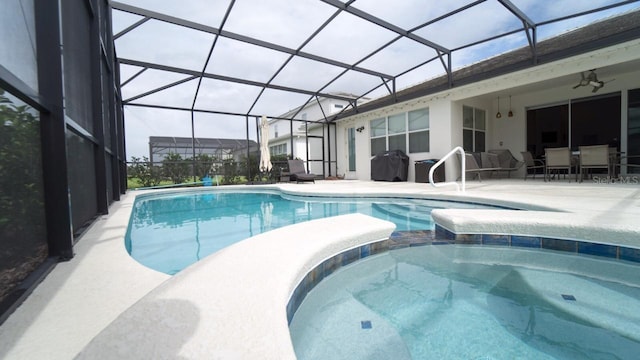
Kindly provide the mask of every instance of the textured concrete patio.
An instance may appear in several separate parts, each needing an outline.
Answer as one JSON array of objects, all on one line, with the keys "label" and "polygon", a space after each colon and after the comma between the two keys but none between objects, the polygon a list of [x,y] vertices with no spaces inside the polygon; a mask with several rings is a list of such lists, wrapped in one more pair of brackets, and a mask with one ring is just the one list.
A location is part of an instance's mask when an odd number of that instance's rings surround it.
[{"label": "textured concrete patio", "polygon": [[[80,239],[75,248],[76,255],[71,261],[58,264],[33,293],[0,328],[0,359],[73,359],[102,331],[119,316],[161,284],[164,291],[186,294],[194,289],[181,291],[166,280],[173,278],[140,265],[127,254],[124,244],[124,237],[135,196],[143,192],[131,191],[111,207],[110,214],[99,218]],[[640,185],[635,182],[623,184],[594,181],[579,183],[564,181],[546,182],[529,180],[513,179],[476,181],[467,183],[467,193],[458,193],[452,188],[435,188],[423,183],[396,183],[340,180],[336,181],[319,181],[315,184],[282,184],[270,185],[292,194],[413,196],[470,201],[513,206],[531,211],[509,211],[499,216],[492,210],[442,210],[437,212],[437,221],[457,230],[472,232],[515,232],[532,235],[551,235],[640,248]],[[195,352],[182,352],[178,347],[173,354],[167,352],[166,357],[196,357]],[[96,349],[109,344],[102,333],[91,346]],[[182,339],[185,347],[199,334],[195,331]],[[100,357],[111,358],[122,356],[114,353],[102,353]],[[361,233],[356,230],[349,232],[349,239],[357,238]],[[189,282],[182,276],[178,286],[189,286]],[[307,233],[314,231],[305,226],[298,230]],[[320,222],[318,231],[326,231],[326,226]],[[369,241],[380,234],[369,234]],[[233,319],[242,322],[251,319]],[[139,346],[151,346],[142,342]],[[90,349],[84,355],[92,354]],[[202,319],[194,318],[194,323]]]}]

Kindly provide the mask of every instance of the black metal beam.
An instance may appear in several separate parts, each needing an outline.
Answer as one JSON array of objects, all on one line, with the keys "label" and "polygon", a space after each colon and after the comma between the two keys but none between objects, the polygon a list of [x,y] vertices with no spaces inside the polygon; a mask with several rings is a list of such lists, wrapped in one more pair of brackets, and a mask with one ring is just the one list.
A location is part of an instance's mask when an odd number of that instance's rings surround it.
[{"label": "black metal beam", "polygon": [[523,24],[523,30],[525,31],[529,45],[532,54],[533,64],[537,63],[537,42],[537,26],[535,22],[527,15],[520,9],[509,0],[498,0],[502,5],[519,19]]},{"label": "black metal beam", "polygon": [[124,104],[138,99],[147,96],[167,89],[198,78],[198,76],[193,75],[188,77],[171,83],[154,89],[148,91],[137,95],[127,99],[123,100]]},{"label": "black metal beam", "polygon": [[42,164],[44,174],[55,174],[55,176],[46,176],[47,181],[44,181],[45,205],[49,255],[64,260],[73,258],[73,240],[71,210],[69,195],[68,166],[66,150],[66,128],[63,104],[63,72],[60,48],[61,41],[60,34],[60,10],[58,1],[37,1],[35,5],[36,36],[38,47],[37,56],[39,92],[51,106],[48,112],[41,112],[41,120]]},{"label": "black metal beam", "polygon": [[130,82],[136,78],[147,70],[149,70],[146,68],[142,68],[141,70],[137,72],[132,76],[121,84],[120,87],[121,88],[125,86]]},{"label": "black metal beam", "polygon": [[[298,53],[305,46],[342,11],[338,10],[331,16],[320,26],[301,44],[297,50]],[[271,77],[266,84],[271,84],[274,80],[294,57],[296,55],[290,54],[290,55],[279,68]],[[250,113],[254,108],[265,91],[266,87],[263,87],[250,107],[246,113]],[[343,73],[349,70],[344,70]],[[322,89],[318,90],[322,92]]]},{"label": "black metal beam", "polygon": [[[230,112],[213,110],[199,109],[195,108],[193,112],[210,114],[243,117],[247,116],[254,117],[258,117],[263,116],[260,114],[250,114],[235,112]],[[193,111],[188,107],[183,107],[169,106],[149,104],[135,103],[127,103],[126,106],[138,107],[149,108],[154,108],[166,110],[183,111]],[[274,116],[268,115],[269,119],[286,120],[301,121],[305,121],[315,123],[318,121],[302,120],[304,119],[287,118],[278,116]]]},{"label": "black metal beam", "polygon": [[23,81],[17,77],[0,63],[0,87],[5,90],[6,90],[38,111],[48,111],[53,106],[49,105],[46,105],[46,100],[39,95],[39,94]]},{"label": "black metal beam", "polygon": [[116,9],[180,26],[220,36],[234,40],[281,52],[295,55],[312,60],[335,66],[349,69],[367,74],[373,76],[392,77],[391,75],[355,66],[328,58],[304,52],[261,40],[227,31],[221,30],[217,28],[178,18],[129,5],[113,1],[111,6]]},{"label": "black metal beam", "polygon": [[329,93],[319,93],[312,91],[276,85],[238,78],[226,76],[207,73],[202,74],[198,71],[164,65],[157,64],[128,59],[120,58],[120,63],[124,64],[137,66],[177,73],[181,73],[195,77],[203,77],[223,81],[261,87],[265,87],[271,89],[304,94],[312,96],[319,95],[323,97],[338,99],[348,101],[349,98]]},{"label": "black metal beam", "polygon": [[143,24],[149,20],[151,19],[147,17],[145,17],[135,23],[124,29],[117,34],[114,35],[113,38],[115,40],[129,32]]},{"label": "black metal beam", "polygon": [[330,5],[340,9],[360,18],[403,36],[422,44],[445,53],[449,53],[449,49],[441,45],[423,38],[417,35],[381,19],[361,10],[346,4],[338,0],[320,0]]},{"label": "black metal beam", "polygon": [[99,12],[94,8],[92,12],[81,16],[86,16],[90,24],[89,35],[91,49],[83,49],[89,53],[91,72],[91,80],[87,79],[91,93],[93,133],[96,139],[96,144],[94,154],[94,168],[96,191],[96,196],[97,212],[100,214],[107,214],[110,202],[107,186],[111,179],[107,179],[107,174],[106,149],[104,131],[104,122],[110,120],[105,118],[106,114],[103,101],[108,101],[108,95],[103,93],[104,85],[107,75],[103,70],[102,57],[103,54],[100,30]]},{"label": "black metal beam", "polygon": [[639,2],[640,0],[628,0],[617,3],[588,10],[571,14],[566,16],[556,18],[544,21],[537,23],[538,26],[546,25],[557,22],[573,18],[591,14],[610,9],[634,3]]}]

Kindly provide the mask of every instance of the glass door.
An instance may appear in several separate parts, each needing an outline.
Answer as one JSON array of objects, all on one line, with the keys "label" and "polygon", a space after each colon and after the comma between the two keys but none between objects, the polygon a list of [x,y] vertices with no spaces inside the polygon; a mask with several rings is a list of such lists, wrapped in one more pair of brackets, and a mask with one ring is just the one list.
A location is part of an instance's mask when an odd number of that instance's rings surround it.
[{"label": "glass door", "polygon": [[348,171],[352,172],[356,171],[356,156],[355,133],[355,128],[349,128],[347,129],[348,135],[347,133],[348,149]]},{"label": "glass door", "polygon": [[634,89],[629,91],[628,96],[628,111],[627,146],[627,164],[632,166],[627,166],[627,173],[640,173],[640,89]]}]

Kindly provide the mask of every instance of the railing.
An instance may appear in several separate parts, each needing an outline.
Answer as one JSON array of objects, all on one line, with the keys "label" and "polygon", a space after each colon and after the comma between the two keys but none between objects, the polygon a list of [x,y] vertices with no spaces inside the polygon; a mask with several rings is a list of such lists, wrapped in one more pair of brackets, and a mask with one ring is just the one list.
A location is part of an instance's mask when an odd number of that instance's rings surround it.
[{"label": "railing", "polygon": [[429,182],[432,186],[436,187],[440,187],[450,185],[456,185],[457,191],[461,191],[460,185],[456,182],[444,182],[436,183],[433,181],[433,177],[435,169],[440,166],[450,157],[455,153],[458,152],[462,155],[460,156],[461,162],[461,172],[462,192],[465,192],[466,189],[465,180],[466,171],[465,153],[463,148],[458,146],[453,149],[431,167],[429,171]]}]

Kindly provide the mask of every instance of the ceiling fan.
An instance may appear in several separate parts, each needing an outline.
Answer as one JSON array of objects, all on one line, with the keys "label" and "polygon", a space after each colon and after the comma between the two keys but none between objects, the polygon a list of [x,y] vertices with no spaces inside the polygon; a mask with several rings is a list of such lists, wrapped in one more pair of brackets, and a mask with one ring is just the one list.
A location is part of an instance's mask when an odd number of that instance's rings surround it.
[{"label": "ceiling fan", "polygon": [[[589,70],[589,73],[585,75],[585,72],[581,72],[581,79],[579,83],[572,88],[575,89],[582,86],[592,86],[593,88],[592,93],[594,93],[604,86],[605,82],[598,80],[597,75],[594,68],[593,70]],[[616,79],[612,79],[606,82],[614,81]]]}]

